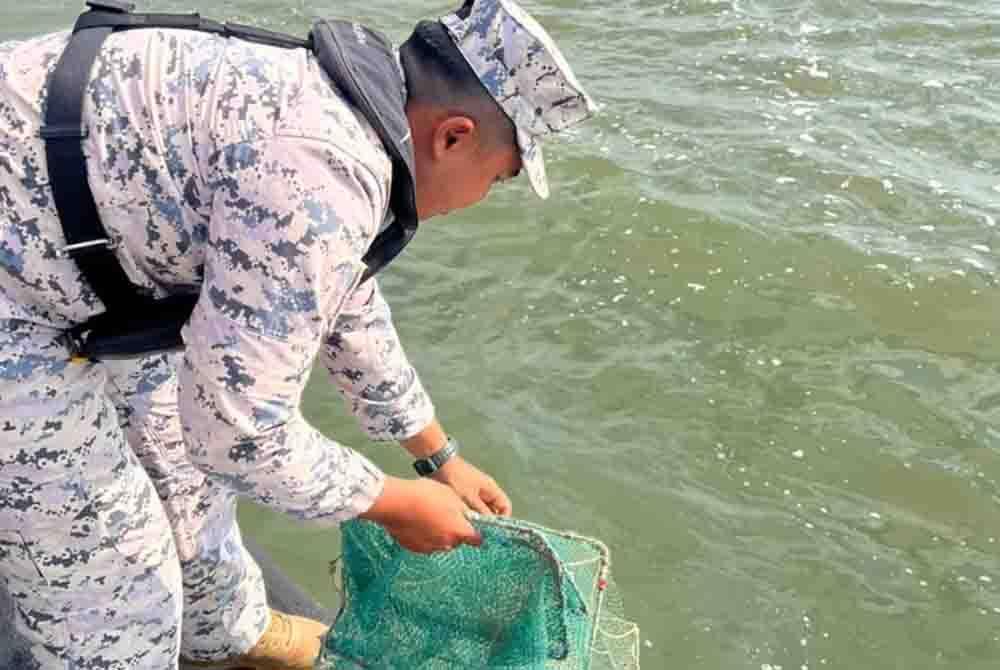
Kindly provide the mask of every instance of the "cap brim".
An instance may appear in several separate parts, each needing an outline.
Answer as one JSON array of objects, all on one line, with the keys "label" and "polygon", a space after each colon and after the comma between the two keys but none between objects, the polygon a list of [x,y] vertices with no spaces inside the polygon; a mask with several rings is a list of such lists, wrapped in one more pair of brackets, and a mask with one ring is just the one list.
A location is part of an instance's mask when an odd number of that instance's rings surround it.
[{"label": "cap brim", "polygon": [[541,145],[535,137],[518,128],[517,133],[517,139],[522,161],[522,168],[527,174],[532,187],[536,194],[543,199],[548,199],[549,191]]}]

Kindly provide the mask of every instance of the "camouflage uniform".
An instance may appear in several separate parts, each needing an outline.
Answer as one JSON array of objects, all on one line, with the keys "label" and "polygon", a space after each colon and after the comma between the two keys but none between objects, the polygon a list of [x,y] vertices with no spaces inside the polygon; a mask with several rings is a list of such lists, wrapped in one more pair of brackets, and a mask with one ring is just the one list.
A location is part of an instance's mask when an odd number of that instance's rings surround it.
[{"label": "camouflage uniform", "polygon": [[360,423],[374,440],[402,439],[418,432],[433,418],[433,408],[398,341],[389,312],[374,280],[359,286],[361,257],[384,222],[392,167],[372,129],[336,94],[311,55],[185,31],[143,30],[111,36],[94,68],[85,106],[89,179],[105,226],[119,244],[118,255],[132,280],[160,294],[200,284],[204,294],[183,334],[188,344],[184,357],[92,364],[71,364],[59,331],[103,310],[71,259],[59,255],[63,237],[48,187],[39,128],[44,108],[44,84],[68,38],[64,33],[0,47],[0,574],[19,611],[18,627],[44,668],[75,660],[83,667],[172,667],[181,637],[185,655],[206,660],[241,653],[254,643],[268,622],[259,572],[243,548],[234,519],[234,494],[244,495],[301,519],[334,523],[365,511],[380,492],[384,476],[369,461],[313,430],[298,412],[301,395],[314,358],[320,353]]},{"label": "camouflage uniform", "polygon": [[[363,457],[325,437],[304,422],[298,406],[313,361],[319,354],[361,425],[373,440],[399,440],[416,434],[433,419],[433,408],[399,343],[389,311],[374,280],[360,285],[363,255],[385,221],[392,173],[389,158],[371,127],[340,98],[311,55],[193,32],[149,29],[109,37],[91,74],[84,109],[88,177],[102,220],[130,279],[159,296],[197,288],[201,297],[184,331],[184,356],[155,356],[139,362],[71,363],[61,331],[104,310],[73,261],[60,253],[64,238],[52,200],[39,130],[45,109],[45,83],[68,39],[65,33],[0,46],[0,577],[18,612],[16,626],[37,665],[55,668],[170,668],[181,650],[193,659],[210,660],[240,654],[255,643],[268,622],[260,574],[243,547],[235,520],[235,495],[243,495],[300,519],[334,523],[365,512],[382,490],[384,475]],[[515,124],[525,169],[540,196],[548,193],[538,139],[588,117],[593,108],[548,36],[510,0],[480,0],[441,21],[479,78]]]}]

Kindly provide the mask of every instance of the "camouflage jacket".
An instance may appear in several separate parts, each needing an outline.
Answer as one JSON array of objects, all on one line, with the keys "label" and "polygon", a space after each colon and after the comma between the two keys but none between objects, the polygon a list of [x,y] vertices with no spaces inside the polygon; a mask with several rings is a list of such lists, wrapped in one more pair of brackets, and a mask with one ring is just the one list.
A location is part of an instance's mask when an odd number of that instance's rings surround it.
[{"label": "camouflage jacket", "polygon": [[[388,308],[373,279],[360,285],[363,255],[386,218],[391,176],[391,163],[372,129],[339,95],[309,52],[263,46],[196,32],[148,29],[111,35],[94,66],[84,105],[89,180],[105,228],[117,244],[118,257],[132,280],[160,295],[200,286],[200,299],[184,332],[187,348],[177,367],[179,413],[192,459],[243,493],[303,518],[345,519],[364,511],[381,489],[382,473],[358,454],[319,434],[303,420],[299,408],[302,392],[318,353],[363,429],[373,440],[403,439],[420,431],[433,417],[433,406],[401,347]],[[0,319],[23,320],[63,328],[104,310],[72,261],[59,253],[63,237],[47,182],[44,147],[37,134],[45,108],[44,85],[69,36],[63,33],[0,46]]]}]

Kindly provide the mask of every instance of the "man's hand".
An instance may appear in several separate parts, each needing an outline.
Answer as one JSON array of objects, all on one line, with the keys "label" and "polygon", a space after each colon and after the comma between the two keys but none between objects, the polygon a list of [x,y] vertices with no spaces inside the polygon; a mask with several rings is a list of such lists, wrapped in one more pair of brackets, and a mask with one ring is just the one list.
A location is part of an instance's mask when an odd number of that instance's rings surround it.
[{"label": "man's hand", "polygon": [[494,514],[504,516],[510,516],[512,509],[510,500],[494,479],[460,457],[456,455],[430,477],[449,486],[471,510],[484,514]]},{"label": "man's hand", "polygon": [[[483,514],[491,514],[510,516],[512,509],[510,500],[494,479],[460,457],[456,455],[432,475],[434,479],[449,486],[465,503],[470,509]],[[439,422],[435,419],[419,433],[401,442],[402,446],[416,458],[426,458],[446,444],[447,437]]]},{"label": "man's hand", "polygon": [[417,553],[428,553],[449,551],[461,544],[480,546],[482,538],[466,517],[466,507],[456,493],[446,486],[427,479],[409,480],[387,477],[383,490],[370,509],[359,516],[379,524],[404,548]]}]

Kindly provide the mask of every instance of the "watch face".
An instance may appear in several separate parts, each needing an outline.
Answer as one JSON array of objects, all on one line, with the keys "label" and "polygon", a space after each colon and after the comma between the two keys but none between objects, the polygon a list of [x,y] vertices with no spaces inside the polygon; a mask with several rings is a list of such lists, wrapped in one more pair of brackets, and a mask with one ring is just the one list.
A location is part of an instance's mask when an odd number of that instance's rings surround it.
[{"label": "watch face", "polygon": [[458,452],[458,443],[449,437],[446,445],[433,454],[426,458],[420,459],[414,462],[413,466],[419,475],[426,476],[433,474],[452,458]]}]

